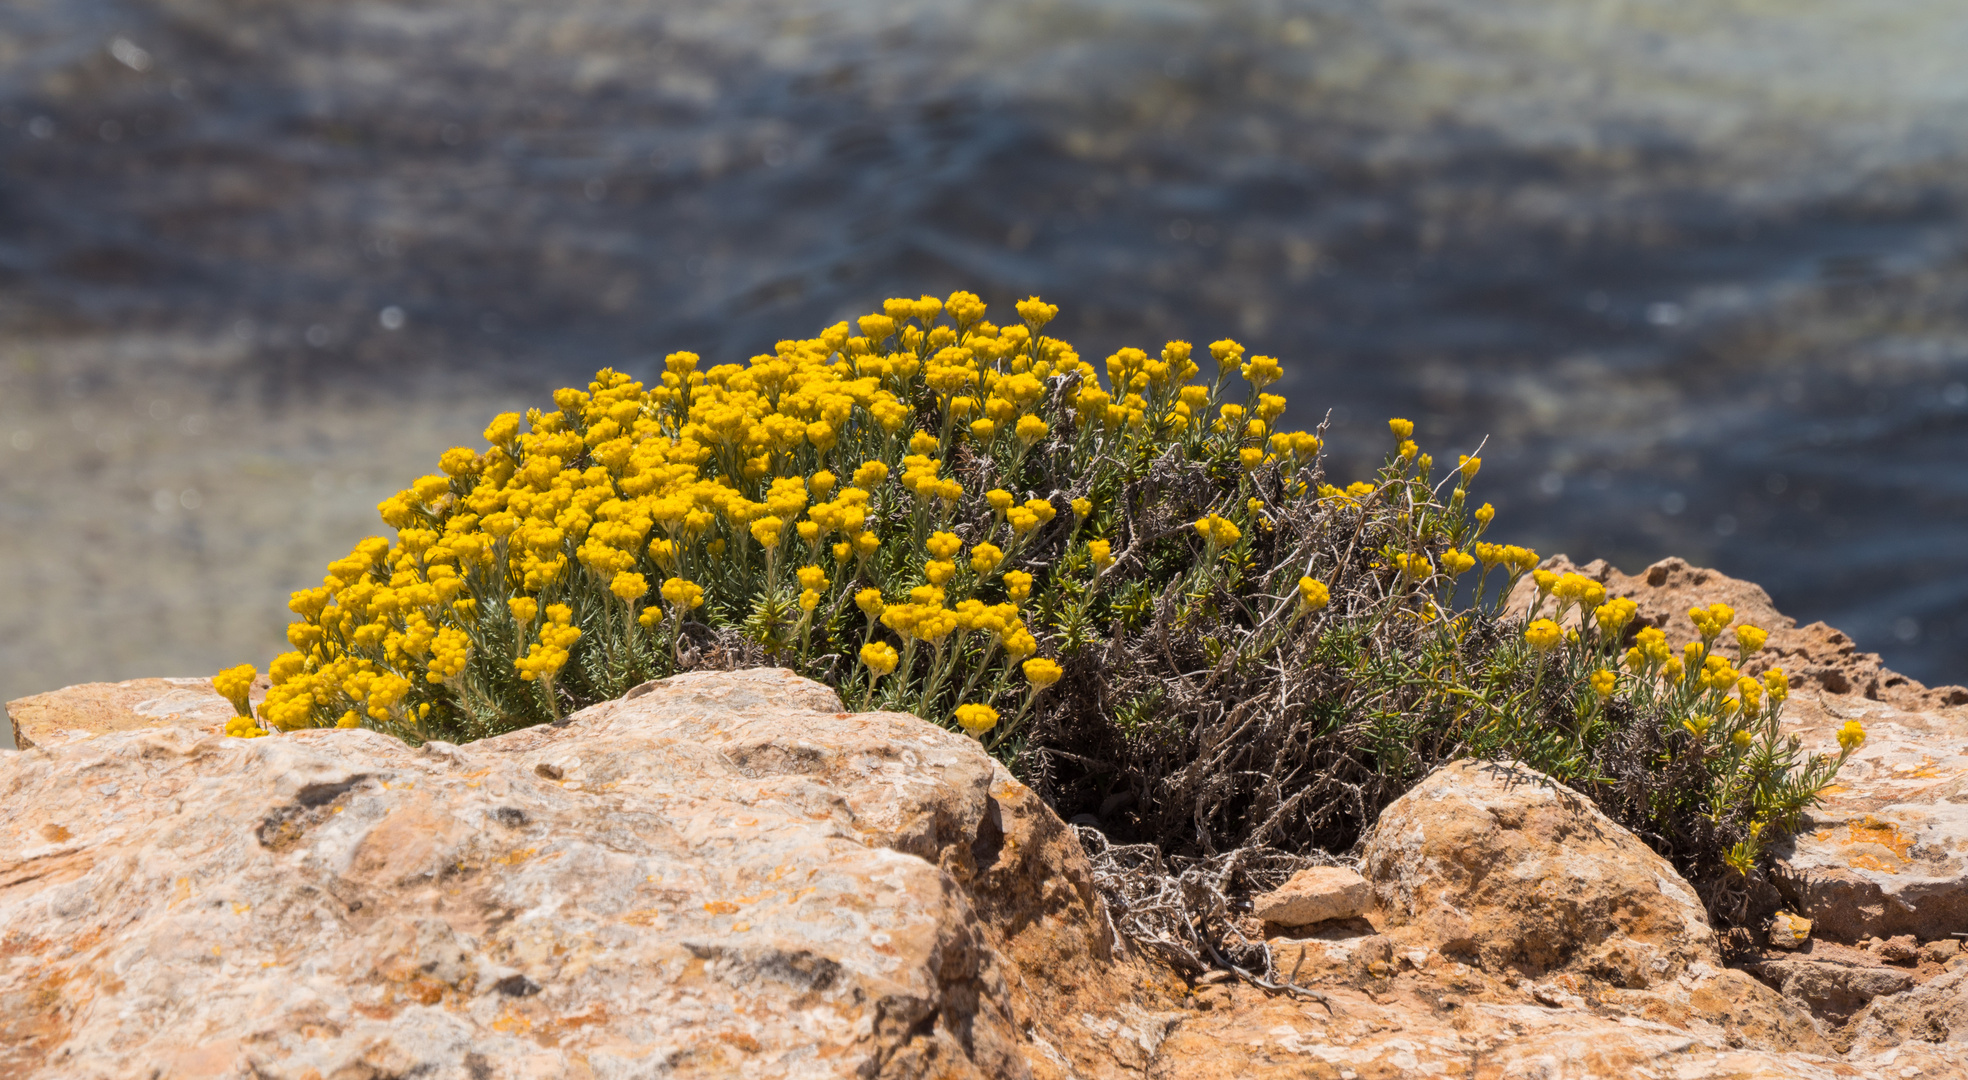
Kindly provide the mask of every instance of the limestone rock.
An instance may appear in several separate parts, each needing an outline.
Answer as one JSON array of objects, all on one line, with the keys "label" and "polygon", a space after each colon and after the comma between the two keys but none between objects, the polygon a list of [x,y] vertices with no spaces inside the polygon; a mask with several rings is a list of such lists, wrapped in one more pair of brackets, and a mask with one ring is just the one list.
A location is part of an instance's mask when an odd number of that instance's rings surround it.
[{"label": "limestone rock", "polygon": [[[1679,1018],[1654,1019],[1611,1011],[1603,998],[1595,1008],[1566,1007],[1525,996],[1511,1002],[1468,998],[1453,991],[1451,983],[1410,970],[1382,989],[1329,991],[1334,1010],[1237,985],[1216,989],[1214,1006],[1193,1013],[1169,1035],[1146,1074],[1152,1080],[1298,1080],[1309,1077],[1408,1079],[1451,1076],[1485,1080],[1654,1077],[1710,1080],[1959,1080],[1968,1061],[1963,1047],[1908,1040],[1841,1059],[1824,1046],[1809,1051],[1774,1049],[1689,1016],[1701,1010],[1729,1010],[1728,983],[1678,995]],[[1546,994],[1555,1004],[1562,992]]]},{"label": "limestone rock", "polygon": [[1876,998],[1903,993],[1913,988],[1916,980],[1912,974],[1895,968],[1869,965],[1865,966],[1800,958],[1766,961],[1757,965],[1757,973],[1787,997],[1835,1023],[1843,1023]]},{"label": "limestone rock", "polygon": [[[104,733],[182,727],[201,732],[219,733],[235,713],[233,706],[214,691],[211,678],[146,678],[114,683],[86,683],[6,702],[16,748],[25,750],[37,746],[51,746]],[[248,696],[254,700],[264,696],[266,685],[263,675]]]},{"label": "limestone rock", "polygon": [[1844,942],[1909,934],[1920,940],[1940,939],[1968,925],[1968,708],[1909,711],[1862,699],[1794,695],[1786,708],[1786,728],[1797,734],[1809,751],[1831,752],[1838,726],[1853,718],[1863,723],[1868,737],[1814,807],[1804,814],[1793,838],[1772,848],[1779,860],[1778,884],[1799,911],[1815,921],[1817,935]]},{"label": "limestone rock", "polygon": [[1357,872],[1340,867],[1312,867],[1300,871],[1279,888],[1254,899],[1252,914],[1264,922],[1287,928],[1303,927],[1331,920],[1357,918],[1370,908],[1372,897],[1368,884]]},{"label": "limestone rock", "polygon": [[1945,1043],[1955,1047],[1968,1047],[1968,967],[1959,967],[1904,993],[1875,1000],[1856,1026],[1853,1050],[1860,1054],[1925,1043]]},{"label": "limestone rock", "polygon": [[1698,898],[1672,866],[1576,792],[1526,767],[1463,760],[1442,767],[1384,810],[1364,850],[1363,870],[1373,889],[1384,927],[1413,927],[1443,952],[1491,970],[1511,969],[1533,976],[1564,969],[1578,970],[1615,985],[1645,987],[1678,974],[1694,961],[1717,963],[1715,937]]},{"label": "limestone rock", "polygon": [[178,726],[116,732],[0,757],[0,1075],[15,1077],[583,1077],[670,1076],[1099,1077],[1144,1072],[1168,1025],[1152,976],[1117,952],[1076,840],[1039,801],[966,739],[901,714],[845,715],[831,692],[781,671],[687,674],[570,719],[461,747],[435,743],[416,750],[375,732],[331,730],[245,741]]},{"label": "limestone rock", "polygon": [[[1637,575],[1626,575],[1599,560],[1580,567],[1559,555],[1545,562],[1546,569],[1580,572],[1605,584],[1609,595],[1632,598],[1640,609],[1632,632],[1645,625],[1661,626],[1675,645],[1698,636],[1685,611],[1692,606],[1724,601],[1735,608],[1739,619],[1771,630],[1769,642],[1744,668],[1754,675],[1781,664],[1794,686],[1785,710],[1785,728],[1813,752],[1836,753],[1836,732],[1847,720],[1860,720],[1868,739],[1804,819],[1793,841],[1773,847],[1779,859],[1779,884],[1792,910],[1812,920],[1818,936],[1841,942],[1906,934],[1931,941],[1968,926],[1968,689],[1956,686],[1930,688],[1886,668],[1875,654],[1861,653],[1845,635],[1819,622],[1801,627],[1777,610],[1761,587],[1675,559],[1662,560]],[[1517,611],[1526,609],[1536,589],[1526,578],[1509,601]]]},{"label": "limestone rock", "polygon": [[1770,948],[1793,951],[1803,946],[1808,941],[1812,926],[1811,920],[1780,910],[1772,920],[1767,937]]},{"label": "limestone rock", "polygon": [[1902,963],[1914,961],[1918,957],[1919,943],[1910,935],[1899,935],[1891,938],[1876,940],[1870,944],[1868,951],[1881,960],[1890,963]]}]

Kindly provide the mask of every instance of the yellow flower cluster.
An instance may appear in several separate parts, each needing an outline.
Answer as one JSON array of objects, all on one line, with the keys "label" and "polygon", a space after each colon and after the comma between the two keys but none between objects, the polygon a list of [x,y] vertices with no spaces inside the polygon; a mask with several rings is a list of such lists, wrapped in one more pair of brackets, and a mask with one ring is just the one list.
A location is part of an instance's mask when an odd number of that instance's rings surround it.
[{"label": "yellow flower cluster", "polygon": [[1211,548],[1224,548],[1235,544],[1241,537],[1241,532],[1233,522],[1219,515],[1211,514],[1193,523],[1194,529]]},{"label": "yellow flower cluster", "polygon": [[227,722],[226,734],[243,737],[258,737],[269,733],[254,720],[248,697],[251,686],[257,675],[256,669],[249,664],[234,667],[219,673],[212,679],[215,691],[233,705],[236,715]]},{"label": "yellow flower cluster", "polygon": [[1862,724],[1856,720],[1849,720],[1840,729],[1837,735],[1837,740],[1841,748],[1848,753],[1856,750],[1865,741],[1865,734]]},{"label": "yellow flower cluster", "polygon": [[988,705],[970,703],[957,706],[955,713],[955,720],[964,730],[974,736],[980,736],[995,727],[999,719],[999,713]]},{"label": "yellow flower cluster", "polygon": [[[1472,550],[1477,559],[1487,568],[1503,565],[1520,575],[1534,570],[1540,561],[1538,554],[1530,549],[1514,545],[1502,545],[1485,542],[1473,544]],[[1495,513],[1487,504],[1476,515],[1480,523],[1488,524],[1483,510],[1489,510],[1491,517]]]},{"label": "yellow flower cluster", "polygon": [[[255,730],[371,724],[408,734],[480,729],[545,717],[674,668],[689,619],[745,628],[772,651],[855,634],[843,620],[859,612],[862,643],[844,650],[873,679],[894,675],[928,712],[950,716],[938,695],[1003,687],[971,674],[994,662],[1040,689],[1059,677],[1021,607],[1071,565],[1104,572],[1115,562],[1097,485],[1066,493],[1017,489],[1028,457],[1066,455],[1079,473],[1179,441],[1250,469],[1296,470],[1322,451],[1316,435],[1271,430],[1287,403],[1264,389],[1283,375],[1279,363],[1225,339],[1208,346],[1220,374],[1202,383],[1188,343],[1116,351],[1100,370],[1042,329],[1057,311],[1036,298],[1017,303],[1018,323],[997,327],[974,294],[887,300],[880,310],[738,364],[705,365],[695,353],[671,353],[650,384],[604,369],[586,388],[555,391],[552,410],[501,414],[485,428],[486,448],[455,447],[439,457],[439,469],[378,505],[395,539],[370,538],[330,565],[321,585],[292,595],[291,651],[277,658]],[[1260,513],[1239,500],[1195,523],[1205,547],[1229,548]],[[1077,561],[1034,556],[1041,543],[1084,553]],[[937,653],[926,668],[912,657],[919,642]]]},{"label": "yellow flower cluster", "polygon": [[1024,661],[1022,669],[1029,684],[1036,690],[1045,688],[1059,681],[1064,675],[1063,669],[1054,661],[1044,658],[1035,658]]},{"label": "yellow flower cluster", "polygon": [[1563,641],[1563,633],[1557,622],[1547,618],[1532,620],[1526,628],[1524,636],[1527,643],[1534,649],[1540,652],[1548,652],[1558,647]]},{"label": "yellow flower cluster", "polygon": [[1298,610],[1301,615],[1313,613],[1326,607],[1330,600],[1330,590],[1326,584],[1309,576],[1302,576],[1298,583]]},{"label": "yellow flower cluster", "polygon": [[582,635],[581,629],[571,625],[572,611],[567,604],[552,604],[546,610],[546,619],[538,626],[537,639],[531,645],[527,656],[516,661],[515,666],[523,680],[550,680],[565,666],[569,655],[568,651]]},{"label": "yellow flower cluster", "polygon": [[1696,627],[1699,634],[1706,640],[1713,640],[1734,620],[1735,612],[1728,604],[1716,603],[1705,608],[1696,607],[1689,609],[1688,616]]}]

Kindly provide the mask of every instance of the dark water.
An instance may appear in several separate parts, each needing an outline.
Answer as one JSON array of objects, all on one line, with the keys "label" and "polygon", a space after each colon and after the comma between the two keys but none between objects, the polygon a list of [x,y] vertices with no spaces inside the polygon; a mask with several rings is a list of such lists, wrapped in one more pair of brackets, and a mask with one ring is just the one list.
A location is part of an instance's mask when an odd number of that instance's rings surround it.
[{"label": "dark water", "polygon": [[1095,359],[1118,345],[1233,336],[1286,362],[1293,420],[1309,425],[1332,408],[1343,474],[1383,450],[1385,416],[1410,415],[1438,455],[1488,441],[1482,482],[1511,538],[1630,568],[1675,553],[1763,582],[1786,612],[1838,625],[1928,682],[1968,679],[1968,63],[1968,19],[1937,0],[1707,4],[1514,0],[1260,3],[729,3],[245,0],[9,0],[0,19],[0,539],[15,550],[0,602],[0,698],[84,677],[205,669],[274,652],[285,594],[367,530],[372,502],[491,412],[608,364],[638,371],[674,348],[735,360],[896,295],[973,288],[998,303],[1036,291],[1063,306],[1062,333]]}]

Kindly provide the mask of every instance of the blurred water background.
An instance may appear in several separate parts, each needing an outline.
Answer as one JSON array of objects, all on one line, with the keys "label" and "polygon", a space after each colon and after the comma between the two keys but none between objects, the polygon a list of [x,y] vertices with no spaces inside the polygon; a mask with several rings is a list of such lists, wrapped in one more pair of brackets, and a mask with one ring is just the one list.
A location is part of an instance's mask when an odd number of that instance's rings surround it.
[{"label": "blurred water background", "polygon": [[1054,0],[841,2],[772,0],[6,0],[0,32],[0,700],[84,680],[205,672],[279,651],[287,595],[378,525],[373,505],[501,411],[609,364],[642,375],[675,348],[733,362],[896,296],[974,288],[997,306],[1035,291],[1064,307],[1057,329],[1094,361],[1118,346],[1234,336],[1285,361],[1292,422],[1311,426],[1331,409],[1337,478],[1354,479],[1386,448],[1384,417],[1408,415],[1439,458],[1488,440],[1478,492],[1500,509],[1495,535],[1630,569],[1672,553],[1762,582],[1787,612],[1843,627],[1898,668],[1933,683],[1968,677],[1968,18],[1945,0]]}]

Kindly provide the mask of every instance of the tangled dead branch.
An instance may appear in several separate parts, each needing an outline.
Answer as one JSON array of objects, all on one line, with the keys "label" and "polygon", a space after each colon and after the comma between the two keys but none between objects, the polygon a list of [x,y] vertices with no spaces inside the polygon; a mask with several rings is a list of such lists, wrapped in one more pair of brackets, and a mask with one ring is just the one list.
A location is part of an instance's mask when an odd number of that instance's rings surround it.
[{"label": "tangled dead branch", "polygon": [[1305,856],[1253,845],[1207,858],[1166,857],[1154,844],[1115,845],[1096,828],[1073,827],[1092,866],[1094,881],[1117,931],[1179,971],[1192,977],[1209,970],[1225,970],[1260,988],[1300,996],[1334,1008],[1326,994],[1278,976],[1274,954],[1265,939],[1245,932],[1249,896],[1279,887],[1301,868],[1345,863],[1320,851]]}]

